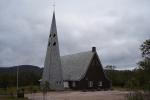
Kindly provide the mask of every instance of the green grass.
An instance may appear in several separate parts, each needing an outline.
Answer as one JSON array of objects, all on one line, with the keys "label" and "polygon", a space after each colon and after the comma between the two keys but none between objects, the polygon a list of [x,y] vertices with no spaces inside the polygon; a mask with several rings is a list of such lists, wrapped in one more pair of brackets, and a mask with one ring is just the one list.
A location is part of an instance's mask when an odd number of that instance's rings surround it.
[{"label": "green grass", "polygon": [[1,94],[0,99],[1,100],[30,100],[26,98],[19,98],[8,96],[10,95],[6,96],[7,95],[3,96]]},{"label": "green grass", "polygon": [[[39,86],[25,86],[23,87],[19,87],[19,89],[24,89],[24,93],[38,92],[40,91],[40,90]],[[7,95],[12,94],[16,94],[16,87],[8,87],[10,88],[4,89],[0,88],[0,95]],[[0,100],[1,100],[1,99],[0,98]]]},{"label": "green grass", "polygon": [[111,88],[114,90],[124,91],[127,91],[127,88],[114,86]]},{"label": "green grass", "polygon": [[[4,89],[0,88],[0,100],[29,100],[26,98],[16,98],[16,87],[10,87],[6,89]],[[19,89],[24,89],[24,93],[26,94],[27,93],[39,92],[40,90],[41,89],[37,86],[26,86],[24,87],[19,87]]]}]

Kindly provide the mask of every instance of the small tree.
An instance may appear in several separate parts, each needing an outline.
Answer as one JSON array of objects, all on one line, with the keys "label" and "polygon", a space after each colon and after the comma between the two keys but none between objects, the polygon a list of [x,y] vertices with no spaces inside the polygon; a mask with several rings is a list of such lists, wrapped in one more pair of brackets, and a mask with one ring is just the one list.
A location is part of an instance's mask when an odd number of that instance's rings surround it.
[{"label": "small tree", "polygon": [[144,42],[143,43],[140,48],[142,52],[142,57],[149,59],[150,59],[150,39],[149,39]]},{"label": "small tree", "polygon": [[134,78],[133,78],[129,80],[125,83],[125,86],[127,89],[132,91],[137,89],[138,86],[139,88],[139,84],[138,80],[137,80]]},{"label": "small tree", "polygon": [[150,39],[149,39],[144,42],[143,43],[140,47],[141,52],[142,54],[143,60],[139,62],[140,67],[138,68],[142,68],[141,69],[150,71]]},{"label": "small tree", "polygon": [[142,76],[144,80],[142,85],[146,86],[146,89],[148,85],[149,87],[150,81],[150,76],[149,78],[150,74],[150,39],[149,39],[144,42],[143,43],[140,47],[141,52],[143,59],[143,60],[138,63],[139,67],[140,70],[141,68]]},{"label": "small tree", "polygon": [[112,65],[107,65],[105,68],[106,74],[107,76],[110,80],[112,84],[113,85],[114,85],[116,77],[115,68],[117,67]]}]

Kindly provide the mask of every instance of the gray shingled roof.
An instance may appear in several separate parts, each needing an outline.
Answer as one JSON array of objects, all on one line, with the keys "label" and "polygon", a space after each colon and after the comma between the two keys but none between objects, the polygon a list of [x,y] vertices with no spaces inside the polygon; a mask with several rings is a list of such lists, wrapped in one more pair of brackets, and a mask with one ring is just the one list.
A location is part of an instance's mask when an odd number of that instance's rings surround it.
[{"label": "gray shingled roof", "polygon": [[80,80],[85,74],[87,70],[92,58],[93,58],[94,53],[91,51],[87,51],[89,52],[84,52],[70,55],[62,56],[61,59],[61,63],[63,71],[63,79],[66,80]]}]

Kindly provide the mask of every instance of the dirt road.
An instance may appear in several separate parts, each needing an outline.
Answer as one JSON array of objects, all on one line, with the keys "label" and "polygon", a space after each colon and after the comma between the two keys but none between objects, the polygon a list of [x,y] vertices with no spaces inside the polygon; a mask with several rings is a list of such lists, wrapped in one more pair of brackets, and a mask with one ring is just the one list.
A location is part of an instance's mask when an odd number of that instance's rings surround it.
[{"label": "dirt road", "polygon": [[[51,92],[47,93],[46,97],[45,95],[45,100],[124,100],[124,96],[129,92],[121,91],[96,91],[88,92],[72,91],[66,91],[64,92]],[[44,100],[43,98],[43,94],[41,93],[38,93],[34,94],[26,94],[25,96],[32,100]]]}]

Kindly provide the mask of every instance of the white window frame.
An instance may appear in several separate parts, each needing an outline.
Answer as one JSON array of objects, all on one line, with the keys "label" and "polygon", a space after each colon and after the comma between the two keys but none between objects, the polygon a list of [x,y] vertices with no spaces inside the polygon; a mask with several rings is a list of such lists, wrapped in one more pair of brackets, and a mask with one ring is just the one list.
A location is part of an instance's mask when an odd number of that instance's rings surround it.
[{"label": "white window frame", "polygon": [[93,87],[93,81],[89,81],[89,87]]},{"label": "white window frame", "polygon": [[64,88],[69,88],[69,82],[66,81],[62,83],[64,83]]}]

